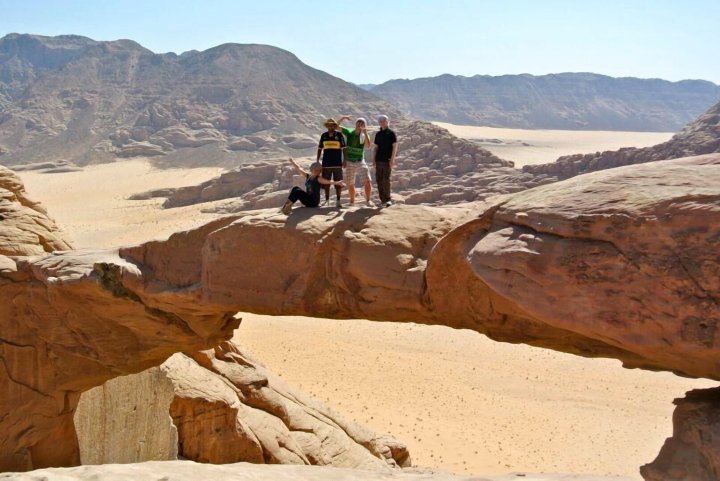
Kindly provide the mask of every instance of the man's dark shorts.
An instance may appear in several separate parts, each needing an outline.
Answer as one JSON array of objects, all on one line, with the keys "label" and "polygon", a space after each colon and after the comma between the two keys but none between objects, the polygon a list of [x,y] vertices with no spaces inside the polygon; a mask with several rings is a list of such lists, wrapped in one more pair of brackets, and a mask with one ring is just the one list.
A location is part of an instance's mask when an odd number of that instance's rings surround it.
[{"label": "man's dark shorts", "polygon": [[326,179],[329,180],[339,181],[343,180],[343,171],[342,167],[323,167],[322,170],[321,176]]}]

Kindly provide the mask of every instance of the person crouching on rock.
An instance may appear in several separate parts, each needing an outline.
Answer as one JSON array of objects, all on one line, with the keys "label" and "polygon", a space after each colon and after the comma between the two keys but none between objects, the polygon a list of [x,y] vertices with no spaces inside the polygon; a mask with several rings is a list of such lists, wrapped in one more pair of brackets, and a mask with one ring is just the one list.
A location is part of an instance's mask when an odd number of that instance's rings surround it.
[{"label": "person crouching on rock", "polygon": [[280,211],[284,214],[289,215],[295,202],[299,200],[305,207],[318,207],[320,202],[320,195],[321,185],[329,186],[334,185],[341,188],[345,184],[341,181],[331,181],[321,177],[322,165],[317,162],[311,164],[308,172],[301,168],[292,157],[288,160],[301,175],[305,175],[305,190],[296,186],[291,189],[288,199],[284,204]]},{"label": "person crouching on rock", "polygon": [[[319,162],[322,154],[322,177],[328,180],[343,181],[343,167],[346,143],[342,133],[336,130],[338,126],[337,122],[333,118],[328,118],[323,125],[328,129],[321,136],[318,147],[316,160]],[[336,184],[336,207],[342,207],[340,197],[343,184]],[[324,184],[325,196],[325,203],[322,205],[327,205],[329,201],[329,184]]]}]

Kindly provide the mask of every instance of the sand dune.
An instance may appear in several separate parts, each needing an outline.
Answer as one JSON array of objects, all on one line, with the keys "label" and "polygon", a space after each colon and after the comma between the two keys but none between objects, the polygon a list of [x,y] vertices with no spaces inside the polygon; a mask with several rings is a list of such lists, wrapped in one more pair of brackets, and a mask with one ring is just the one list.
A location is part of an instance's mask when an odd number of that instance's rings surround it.
[{"label": "sand dune", "polygon": [[561,156],[580,153],[591,153],[599,151],[616,150],[623,147],[645,147],[668,141],[674,133],[603,131],[529,130],[458,125],[439,122],[432,123],[447,129],[456,136],[479,142],[485,149],[502,158],[514,161],[516,167],[552,162]]},{"label": "sand dune", "polygon": [[[617,361],[587,359],[526,346],[495,343],[476,333],[442,327],[349,320],[342,321],[294,317],[266,317],[246,315],[236,336],[260,359],[289,382],[309,392],[351,418],[381,432],[389,432],[408,443],[415,463],[456,473],[562,472],[628,476],[639,480],[638,465],[651,461],[671,431],[672,400],[691,388],[712,386],[712,382],[680,378],[670,374],[624,370]],[[50,214],[65,228],[78,247],[106,247],[136,243],[204,223],[213,216],[200,213],[198,206],[167,210],[159,209],[160,200],[127,201],[129,194],[156,188],[195,184],[218,174],[218,169],[153,170],[147,161],[135,160],[89,167],[80,172],[57,174],[21,173],[31,196],[48,206]]]}]

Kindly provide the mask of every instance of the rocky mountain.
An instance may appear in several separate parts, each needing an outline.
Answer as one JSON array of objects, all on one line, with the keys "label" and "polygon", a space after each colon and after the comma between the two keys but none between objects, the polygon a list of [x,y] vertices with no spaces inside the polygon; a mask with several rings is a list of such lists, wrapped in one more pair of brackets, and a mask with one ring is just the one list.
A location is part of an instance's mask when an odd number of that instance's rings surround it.
[{"label": "rocky mountain", "polygon": [[720,152],[720,103],[717,103],[701,116],[689,124],[668,141],[654,146],[643,148],[623,148],[617,151],[608,151],[589,154],[578,154],[561,157],[552,163],[536,165],[528,165],[523,167],[523,171],[530,174],[551,176],[560,179],[564,179],[582,174],[621,166],[682,157]]},{"label": "rocky mountain", "polygon": [[0,162],[6,166],[65,159],[79,165],[113,160],[118,157],[155,156],[160,165],[234,165],[245,159],[266,157],[268,153],[311,152],[324,117],[348,113],[372,117],[381,112],[397,117],[398,110],[367,91],[302,63],[291,53],[271,46],[226,44],[200,52],[156,54],[129,40],[101,42],[78,36],[45,37],[33,35],[10,34],[0,39]]},{"label": "rocky mountain", "polygon": [[538,76],[525,74],[496,76],[478,75],[471,77],[447,75],[409,80],[392,80],[373,87],[371,91],[400,107],[403,113],[418,119],[473,125],[500,127],[542,129],[650,131],[677,131],[720,99],[720,86],[701,80],[688,80],[673,82],[657,79],[617,78],[589,73],[563,73]]}]

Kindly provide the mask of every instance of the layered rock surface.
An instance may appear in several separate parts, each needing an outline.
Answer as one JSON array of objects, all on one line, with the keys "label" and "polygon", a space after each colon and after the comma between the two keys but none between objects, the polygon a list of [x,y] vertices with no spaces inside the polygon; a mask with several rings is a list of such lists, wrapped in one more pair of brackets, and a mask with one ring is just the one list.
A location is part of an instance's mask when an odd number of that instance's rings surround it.
[{"label": "layered rock surface", "polygon": [[696,390],[688,392],[684,398],[674,400],[677,407],[673,414],[673,436],[667,439],[658,456],[652,463],[641,467],[641,472],[645,481],[712,481],[720,479],[720,411],[720,388]]},{"label": "layered rock surface", "polygon": [[175,354],[159,367],[137,375],[118,378],[83,394],[76,416],[83,464],[134,462],[150,460],[187,459],[205,463],[222,464],[244,461],[256,463],[326,465],[386,472],[391,467],[406,467],[410,465],[409,453],[403,444],[388,436],[379,436],[353,423],[348,422],[327,407],[289,386],[254,360],[236,344],[226,341],[213,349],[189,354]]},{"label": "layered rock surface", "polygon": [[[47,212],[41,204],[28,198],[22,181],[15,173],[4,167],[0,166],[0,259],[6,256],[24,256],[41,254],[58,250],[66,250],[71,248],[70,244],[64,239],[60,230],[53,220],[47,216]],[[8,261],[0,260],[3,263],[1,270]]]},{"label": "layered rock surface", "polygon": [[523,172],[538,175],[546,175],[564,179],[590,172],[622,166],[676,158],[720,152],[720,103],[717,103],[704,114],[686,126],[668,141],[654,146],[643,148],[624,148],[617,151],[608,151],[589,154],[579,154],[561,157],[551,164],[529,165],[523,167]]},{"label": "layered rock surface", "polygon": [[385,473],[329,467],[281,466],[258,465],[243,463],[224,465],[199,464],[187,461],[177,461],[161,462],[157,461],[131,465],[120,465],[84,466],[73,468],[39,470],[31,473],[12,473],[0,474],[0,480],[29,481],[45,480],[52,481],[87,481],[101,479],[105,481],[135,481],[139,480],[164,481],[195,481],[200,480],[231,481],[515,481],[520,478],[526,481],[632,481],[626,478],[581,475],[543,474],[514,474],[499,476],[457,476],[441,473],[412,473],[396,471]]},{"label": "layered rock surface", "polygon": [[[527,343],[585,355],[615,357],[632,367],[670,370],[689,376],[718,379],[716,333],[720,215],[720,155],[710,155],[604,171],[541,187],[465,208],[398,207],[382,211],[362,209],[345,212],[296,209],[289,218],[270,212],[251,212],[207,236],[202,259],[190,281],[202,283],[202,301],[254,312],[440,323],[477,330],[499,340]],[[140,248],[123,250],[120,254],[157,272],[164,271],[164,244],[149,244]]]},{"label": "layered rock surface", "polygon": [[[215,309],[208,309],[175,292],[139,292],[124,284],[142,276],[140,268],[127,262],[111,251],[68,251],[33,257],[3,257],[3,268],[0,272],[0,316],[3,326],[0,342],[0,388],[3,415],[0,419],[0,470],[26,470],[39,467],[79,464],[79,454],[73,419],[73,415],[80,393],[119,375],[137,372],[159,364],[178,350],[201,350],[231,336],[237,324],[230,313]],[[176,308],[171,312],[161,307],[170,295]]]}]

